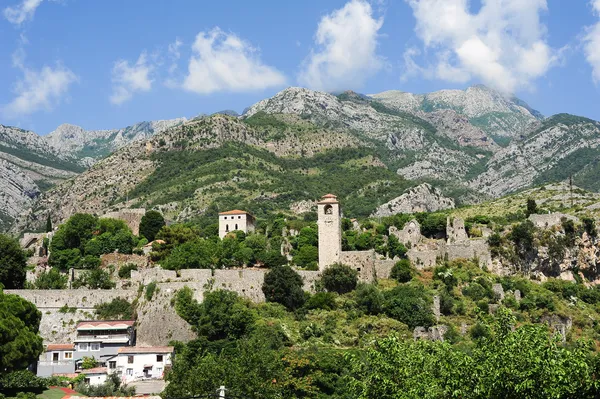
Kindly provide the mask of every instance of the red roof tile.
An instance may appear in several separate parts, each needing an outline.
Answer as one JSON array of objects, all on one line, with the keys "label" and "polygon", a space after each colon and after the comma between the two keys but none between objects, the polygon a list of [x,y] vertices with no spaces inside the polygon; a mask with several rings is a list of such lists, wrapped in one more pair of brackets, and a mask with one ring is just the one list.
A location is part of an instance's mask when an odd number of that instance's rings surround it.
[{"label": "red roof tile", "polygon": [[248,212],[241,210],[230,210],[232,211],[228,211],[219,213],[219,215],[234,215],[249,214]]},{"label": "red roof tile", "polygon": [[133,320],[125,320],[117,321],[114,320],[110,321],[82,321],[77,324],[77,329],[92,329],[113,328],[117,327],[126,328],[134,325],[135,321]]},{"label": "red roof tile", "polygon": [[78,372],[84,374],[103,374],[107,373],[107,368],[105,367],[97,367],[95,368],[79,370]]},{"label": "red roof tile", "polygon": [[48,344],[46,348],[47,351],[53,351],[70,350],[74,350],[74,344]]},{"label": "red roof tile", "polygon": [[175,350],[173,346],[158,346],[156,347],[123,347],[119,348],[118,353],[128,354],[157,353],[171,353]]}]

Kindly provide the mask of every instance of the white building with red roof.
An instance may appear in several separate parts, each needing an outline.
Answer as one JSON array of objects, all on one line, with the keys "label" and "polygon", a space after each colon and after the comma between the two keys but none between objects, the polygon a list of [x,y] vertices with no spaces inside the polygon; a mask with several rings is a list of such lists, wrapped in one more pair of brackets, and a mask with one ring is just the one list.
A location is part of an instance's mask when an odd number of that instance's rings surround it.
[{"label": "white building with red roof", "polygon": [[231,232],[236,231],[242,231],[247,234],[255,230],[255,218],[248,212],[241,210],[233,210],[219,213],[219,236],[221,239]]},{"label": "white building with red roof", "polygon": [[152,347],[135,347],[123,347],[119,349],[116,364],[116,371],[123,381],[123,382],[128,383],[132,381],[146,379],[162,379],[166,369],[171,367],[174,347],[170,346]]},{"label": "white building with red roof", "polygon": [[68,374],[73,373],[75,369],[74,360],[74,344],[50,344],[45,347],[45,352],[40,355],[37,367],[37,375],[43,377],[48,377],[57,374]]}]

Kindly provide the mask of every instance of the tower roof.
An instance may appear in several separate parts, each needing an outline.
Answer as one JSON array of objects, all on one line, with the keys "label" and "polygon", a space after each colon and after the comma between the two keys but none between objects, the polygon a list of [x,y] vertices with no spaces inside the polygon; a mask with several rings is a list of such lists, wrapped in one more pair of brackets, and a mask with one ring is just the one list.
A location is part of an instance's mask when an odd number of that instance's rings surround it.
[{"label": "tower roof", "polygon": [[219,215],[243,215],[241,214],[251,215],[247,212],[242,210],[229,210],[231,211],[221,212],[220,211]]},{"label": "tower roof", "polygon": [[320,204],[323,203],[338,203],[337,196],[336,196],[333,194],[325,194],[318,203]]}]

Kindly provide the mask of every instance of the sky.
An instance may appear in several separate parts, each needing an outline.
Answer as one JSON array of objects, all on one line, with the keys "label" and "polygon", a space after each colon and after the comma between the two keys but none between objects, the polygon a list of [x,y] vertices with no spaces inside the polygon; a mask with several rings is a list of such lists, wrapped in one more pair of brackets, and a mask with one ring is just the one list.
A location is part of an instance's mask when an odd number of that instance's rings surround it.
[{"label": "sky", "polygon": [[516,95],[547,116],[565,112],[600,120],[600,0],[327,0],[277,1],[221,0],[217,2],[183,0],[0,0],[0,124],[20,127],[44,135],[63,123],[75,124],[89,130],[120,128],[142,121],[194,116],[229,109],[239,111],[292,85],[331,92],[350,90],[368,94],[390,90],[423,93],[444,89],[463,89],[474,84],[484,84],[510,95]]}]

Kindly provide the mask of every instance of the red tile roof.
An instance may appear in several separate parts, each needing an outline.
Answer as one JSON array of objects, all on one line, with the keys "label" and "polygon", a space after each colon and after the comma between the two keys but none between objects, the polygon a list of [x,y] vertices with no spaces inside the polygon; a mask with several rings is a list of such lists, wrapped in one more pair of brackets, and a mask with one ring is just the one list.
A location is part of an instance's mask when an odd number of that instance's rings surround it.
[{"label": "red tile roof", "polygon": [[155,347],[123,347],[119,348],[118,353],[129,354],[140,354],[145,353],[143,354],[164,353],[171,353],[175,350],[173,346],[159,346]]},{"label": "red tile roof", "polygon": [[48,344],[46,348],[47,351],[53,351],[70,350],[74,350],[74,344]]},{"label": "red tile roof", "polygon": [[241,210],[230,210],[232,211],[228,211],[219,213],[219,215],[234,215],[249,214],[248,212]]},{"label": "red tile roof", "polygon": [[322,198],[326,199],[327,198],[331,198],[335,199],[338,197],[333,194],[327,194],[322,197]]},{"label": "red tile roof", "polygon": [[105,367],[97,367],[95,368],[79,370],[78,372],[84,374],[103,374],[107,373],[107,368]]},{"label": "red tile roof", "polygon": [[134,320],[124,320],[118,321],[112,320],[114,321],[82,321],[77,324],[77,329],[102,329],[121,328],[125,329],[125,328],[133,326],[135,322]]}]

